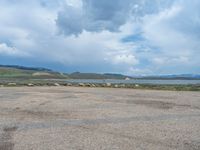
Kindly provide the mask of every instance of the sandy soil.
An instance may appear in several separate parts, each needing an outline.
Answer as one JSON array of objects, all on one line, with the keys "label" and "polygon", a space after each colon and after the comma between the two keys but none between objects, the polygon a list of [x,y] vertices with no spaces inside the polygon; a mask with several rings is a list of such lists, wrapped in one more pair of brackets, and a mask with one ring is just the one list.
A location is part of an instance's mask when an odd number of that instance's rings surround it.
[{"label": "sandy soil", "polygon": [[36,150],[65,150],[72,149],[77,150],[84,149],[95,150],[106,149],[117,149],[128,150],[139,149],[163,150],[167,149],[194,150],[200,150],[200,92],[180,92],[162,91],[140,90],[127,89],[95,88],[65,87],[18,87],[14,88],[0,88],[0,150],[25,150],[29,149]]}]

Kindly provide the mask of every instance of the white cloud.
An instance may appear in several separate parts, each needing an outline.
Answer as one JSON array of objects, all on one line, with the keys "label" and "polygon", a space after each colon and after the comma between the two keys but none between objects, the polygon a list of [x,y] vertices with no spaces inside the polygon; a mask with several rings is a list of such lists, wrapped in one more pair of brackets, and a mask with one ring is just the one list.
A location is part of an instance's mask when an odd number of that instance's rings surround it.
[{"label": "white cloud", "polygon": [[170,57],[165,57],[153,58],[152,62],[153,61],[156,65],[161,65],[162,66],[166,65],[170,66],[168,65],[179,64],[189,64],[191,60],[187,57],[183,56],[178,56],[176,57],[172,57],[168,58]]},{"label": "white cloud", "polygon": [[22,57],[27,56],[28,56],[28,54],[20,51],[16,48],[14,47],[10,47],[6,44],[4,43],[0,43],[0,55],[4,55],[15,56],[19,57],[18,56]]},{"label": "white cloud", "polygon": [[[148,59],[152,64],[151,69],[157,71],[162,69],[164,73],[168,73],[170,69],[177,73],[182,73],[184,70],[179,68],[185,68],[185,72],[193,72],[198,73],[200,69],[199,65],[200,63],[200,48],[199,39],[198,35],[200,30],[200,22],[197,21],[200,16],[200,11],[197,9],[193,9],[200,5],[200,2],[197,0],[192,1],[194,2],[188,2],[179,0],[181,1],[177,1],[172,6],[168,8],[163,10],[157,14],[146,15],[142,18],[142,22],[140,26],[141,31],[143,36],[146,40],[142,44],[152,47],[148,53]],[[164,69],[168,68],[165,72]]]},{"label": "white cloud", "polygon": [[58,14],[56,21],[57,24],[61,33],[67,35],[67,36],[72,35],[77,35],[81,34],[85,30],[91,32],[100,32],[106,30],[113,32],[118,32],[121,26],[127,23],[128,21],[137,19],[147,14],[151,14],[159,12],[159,9],[167,7],[171,5],[173,1],[159,0],[117,0],[103,0],[99,1],[95,0],[82,0],[84,1],[77,0],[73,2],[71,0],[67,0],[67,4],[63,8]]},{"label": "white cloud", "polygon": [[[136,74],[147,74],[175,72],[175,73],[190,72],[196,72],[200,71],[199,65],[200,49],[199,39],[200,37],[200,12],[198,8],[200,4],[198,0],[189,1],[179,0],[175,1],[171,0],[108,0],[99,1],[95,0],[29,0],[0,0],[0,41],[1,45],[0,56],[12,56],[11,61],[14,56],[24,56],[28,54],[30,58],[39,62],[54,63],[68,67],[78,66],[88,71],[91,65],[94,68],[103,68],[100,70],[112,71]],[[127,37],[131,37],[129,42],[125,42],[121,40]],[[142,37],[142,39],[138,39],[138,35]]]},{"label": "white cloud", "polygon": [[124,54],[121,54],[123,55],[116,55],[112,57],[114,58],[111,58],[114,64],[118,64],[122,63],[123,64],[134,65],[138,63],[138,61],[135,57],[135,56],[131,54],[130,55],[126,54],[128,55]]},{"label": "white cloud", "polygon": [[115,0],[114,4],[113,5],[113,1],[101,0],[102,1],[90,0],[86,0],[82,1],[82,7],[75,7],[74,4],[69,1],[65,7],[58,13],[58,16],[56,22],[59,28],[60,32],[68,36],[69,35],[73,35],[73,34],[77,35],[81,34],[84,30],[94,32],[99,32],[105,30],[114,31],[118,31],[119,27],[124,24],[125,24],[127,20],[129,17],[129,13],[131,5],[130,6],[131,2],[130,0],[126,0],[126,3],[122,0]]}]

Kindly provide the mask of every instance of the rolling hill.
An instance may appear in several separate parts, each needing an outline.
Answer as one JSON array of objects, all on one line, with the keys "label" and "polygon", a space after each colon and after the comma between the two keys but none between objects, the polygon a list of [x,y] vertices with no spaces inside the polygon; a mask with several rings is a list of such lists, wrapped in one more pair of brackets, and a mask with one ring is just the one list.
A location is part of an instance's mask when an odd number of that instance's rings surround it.
[{"label": "rolling hill", "polygon": [[69,77],[66,75],[64,75],[58,72],[53,71],[49,69],[43,68],[36,68],[20,66],[8,65],[0,65],[0,78],[12,78],[29,79],[64,79]]},{"label": "rolling hill", "polygon": [[115,74],[107,73],[103,74],[95,73],[85,73],[75,72],[70,74],[57,72],[50,69],[37,67],[28,67],[13,65],[0,65],[0,79],[5,78],[9,79],[13,78],[18,79],[121,79],[123,80],[127,78],[132,79],[146,79],[155,80],[159,79],[163,80],[174,79],[182,80],[186,79],[193,80],[195,79],[198,80],[200,79],[200,75],[189,74],[175,75],[169,75],[141,76],[128,76],[120,74]]},{"label": "rolling hill", "polygon": [[30,79],[121,79],[132,78],[127,76],[119,74],[106,74],[88,73],[84,73],[76,72],[69,74],[64,74],[50,70],[51,69],[42,68],[26,67],[22,66],[8,65],[0,65],[0,78],[11,78]]},{"label": "rolling hill", "polygon": [[64,73],[65,74],[57,72],[44,68],[40,68],[28,67],[12,65],[0,65],[0,78],[11,78],[30,79],[122,79],[131,78],[131,77],[119,74],[107,74],[89,73],[85,73],[75,72],[70,74]]}]

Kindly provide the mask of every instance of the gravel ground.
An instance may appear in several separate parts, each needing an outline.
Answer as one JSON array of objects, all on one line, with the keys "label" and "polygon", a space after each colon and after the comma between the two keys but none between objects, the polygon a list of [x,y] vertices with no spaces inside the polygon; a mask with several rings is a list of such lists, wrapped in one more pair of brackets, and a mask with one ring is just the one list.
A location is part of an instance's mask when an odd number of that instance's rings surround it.
[{"label": "gravel ground", "polygon": [[89,150],[113,149],[130,150],[136,149],[140,150],[169,150],[174,149],[187,150],[200,150],[200,92],[182,92],[143,90],[123,89],[101,88],[62,87],[12,87],[8,88],[0,88],[0,150],[80,150],[84,149]]}]

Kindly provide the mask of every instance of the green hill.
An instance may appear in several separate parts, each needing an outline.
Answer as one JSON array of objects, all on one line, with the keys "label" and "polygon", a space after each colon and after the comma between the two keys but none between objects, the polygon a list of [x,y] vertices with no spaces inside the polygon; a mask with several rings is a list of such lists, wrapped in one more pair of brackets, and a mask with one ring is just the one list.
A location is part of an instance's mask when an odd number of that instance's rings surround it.
[{"label": "green hill", "polygon": [[0,78],[13,78],[30,79],[64,79],[69,77],[66,75],[64,75],[58,72],[55,72],[49,69],[41,68],[22,67],[22,66],[7,66],[0,65]]},{"label": "green hill", "polygon": [[50,70],[51,69],[41,68],[37,68],[20,66],[8,65],[0,65],[0,78],[4,78],[24,79],[70,79],[68,78],[73,79],[121,79],[132,78],[127,76],[119,74],[106,74],[88,73],[84,73],[76,72],[69,74],[64,74]]}]

